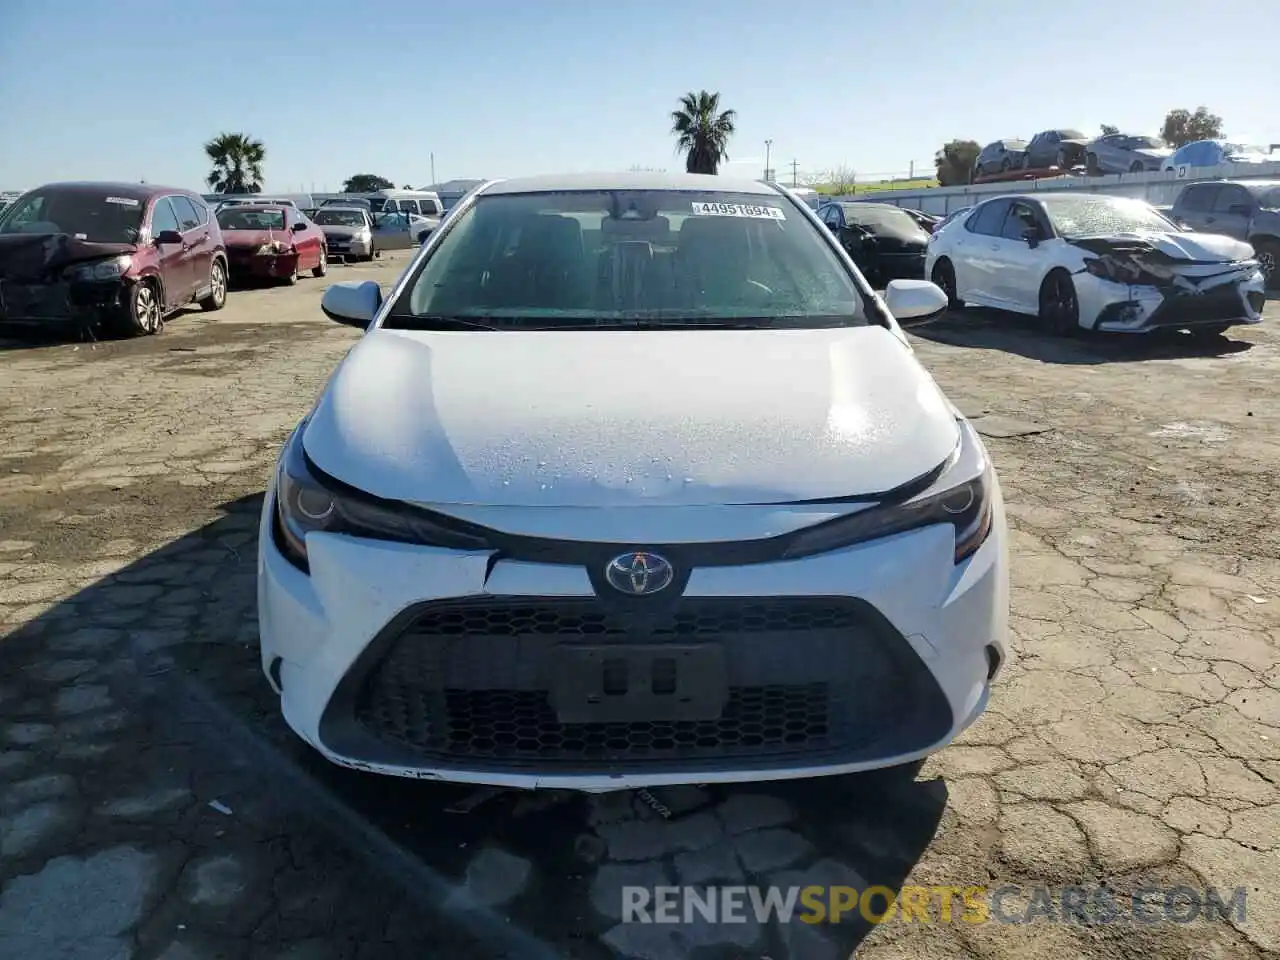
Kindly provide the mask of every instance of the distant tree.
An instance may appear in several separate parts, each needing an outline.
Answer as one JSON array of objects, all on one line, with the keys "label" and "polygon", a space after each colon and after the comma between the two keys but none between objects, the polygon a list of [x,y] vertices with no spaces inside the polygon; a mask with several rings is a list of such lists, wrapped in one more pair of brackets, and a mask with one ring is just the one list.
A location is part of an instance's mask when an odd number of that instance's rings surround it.
[{"label": "distant tree", "polygon": [[1108,136],[1117,134],[1120,132],[1117,126],[1106,124],[1100,125],[1101,133],[1104,136]]},{"label": "distant tree", "polygon": [[825,173],[821,178],[820,182],[824,188],[822,192],[828,193],[834,196],[840,196],[856,192],[856,172],[850,167],[841,165]]},{"label": "distant tree", "polygon": [[939,186],[952,186],[970,183],[975,162],[981,150],[981,146],[976,141],[956,139],[947,143],[936,153],[935,162]]},{"label": "distant tree", "polygon": [[262,189],[265,148],[262,142],[242,133],[223,133],[204,144],[205,153],[214,166],[206,179],[207,185],[217,193],[259,193]]},{"label": "distant tree", "polygon": [[1209,113],[1206,107],[1200,106],[1192,113],[1184,109],[1176,109],[1169,111],[1165,118],[1162,130],[1162,137],[1170,146],[1177,148],[1194,141],[1219,138],[1223,136],[1223,122],[1220,116]]},{"label": "distant tree", "polygon": [[343,182],[342,193],[366,193],[395,188],[394,182],[386,178],[376,175],[364,173],[354,175]]},{"label": "distant tree", "polygon": [[690,173],[716,174],[720,164],[728,159],[727,142],[734,133],[736,114],[734,110],[720,110],[720,95],[703,90],[697,93],[689,92],[681,98],[681,108],[671,113],[672,125],[671,132],[676,135],[678,151],[686,153],[686,170]]}]

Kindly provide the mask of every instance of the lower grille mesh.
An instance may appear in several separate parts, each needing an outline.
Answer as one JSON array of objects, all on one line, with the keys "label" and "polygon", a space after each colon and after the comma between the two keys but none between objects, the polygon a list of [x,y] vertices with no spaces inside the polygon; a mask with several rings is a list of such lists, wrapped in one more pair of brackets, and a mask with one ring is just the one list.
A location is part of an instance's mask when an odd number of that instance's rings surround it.
[{"label": "lower grille mesh", "polygon": [[[609,614],[595,600],[488,600],[442,603],[424,606],[407,629],[372,648],[349,680],[351,697],[345,708],[365,738],[420,761],[499,767],[622,769],[659,765],[664,769],[733,759],[738,767],[767,762],[899,752],[936,743],[951,725],[946,700],[910,647],[864,604],[843,599],[687,600],[669,617],[644,621]],[[649,647],[714,645],[722,648],[728,696],[715,719],[678,720],[639,717],[622,722],[561,722],[553,697],[555,653],[567,647],[639,644]],[[341,722],[330,721],[329,734],[341,737]]]}]

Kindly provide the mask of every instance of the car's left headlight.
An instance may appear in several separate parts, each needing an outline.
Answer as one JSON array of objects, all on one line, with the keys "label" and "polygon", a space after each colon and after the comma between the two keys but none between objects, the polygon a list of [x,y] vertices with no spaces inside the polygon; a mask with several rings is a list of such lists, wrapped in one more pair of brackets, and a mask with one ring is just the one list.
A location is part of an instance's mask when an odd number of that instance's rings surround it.
[{"label": "car's left headlight", "polygon": [[947,466],[929,488],[904,501],[876,504],[856,513],[803,530],[793,537],[784,555],[787,559],[808,556],[938,524],[949,524],[955,531],[954,560],[958,565],[978,550],[990,534],[992,523],[994,476],[991,464],[971,426],[965,420],[957,420],[961,435],[959,443]]},{"label": "car's left headlight", "polygon": [[132,258],[126,254],[106,260],[72,266],[68,271],[72,279],[83,281],[107,281],[119,279],[128,271],[132,264]]},{"label": "car's left headlight", "polygon": [[349,488],[330,478],[320,479],[309,465],[303,448],[302,436],[306,426],[306,420],[293,433],[285,447],[278,470],[275,494],[276,542],[282,553],[296,566],[308,570],[306,538],[309,533],[321,532],[462,550],[485,550],[491,548],[482,535],[463,529],[446,528],[412,505],[386,500]]}]

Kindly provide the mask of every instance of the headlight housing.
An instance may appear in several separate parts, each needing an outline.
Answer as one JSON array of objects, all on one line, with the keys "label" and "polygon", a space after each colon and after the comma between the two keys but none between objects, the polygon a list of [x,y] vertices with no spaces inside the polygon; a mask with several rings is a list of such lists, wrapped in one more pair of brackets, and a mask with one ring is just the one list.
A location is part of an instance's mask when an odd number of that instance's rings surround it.
[{"label": "headlight housing", "polygon": [[308,463],[302,444],[302,435],[306,426],[305,420],[295,431],[285,446],[278,469],[275,493],[276,543],[287,559],[302,570],[308,570],[306,538],[308,534],[320,532],[462,550],[482,550],[493,549],[482,536],[465,531],[446,528],[410,505],[380,499],[340,485],[329,479],[320,480]]},{"label": "headlight housing", "polygon": [[808,556],[938,524],[949,524],[955,531],[954,561],[957,565],[972,556],[985,542],[991,531],[995,481],[991,463],[971,426],[963,420],[957,420],[962,436],[951,461],[930,488],[903,502],[876,504],[856,513],[800,531],[792,540],[785,553],[786,559]]},{"label": "headlight housing", "polygon": [[121,279],[132,265],[132,258],[126,254],[105,260],[75,265],[69,268],[67,272],[72,280],[87,281],[108,281]]}]

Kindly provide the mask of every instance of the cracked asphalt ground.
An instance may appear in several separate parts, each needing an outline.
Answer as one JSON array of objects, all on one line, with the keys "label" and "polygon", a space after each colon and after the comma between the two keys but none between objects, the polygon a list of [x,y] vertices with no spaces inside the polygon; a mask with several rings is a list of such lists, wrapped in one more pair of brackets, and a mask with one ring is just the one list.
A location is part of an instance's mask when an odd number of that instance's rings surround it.
[{"label": "cracked asphalt ground", "polygon": [[[986,717],[910,779],[889,775],[655,793],[670,820],[637,795],[503,794],[375,778],[329,767],[287,733],[257,667],[253,552],[260,495],[277,448],[358,334],[325,321],[317,309],[324,283],[353,276],[392,280],[403,261],[336,269],[326,281],[234,293],[221,314],[185,313],[159,337],[127,342],[0,349],[0,951],[3,960],[405,957],[705,957],[866,958],[1260,958],[1280,949],[1280,332],[1257,327],[1204,347],[1185,339],[1051,341],[1017,319],[965,312],[931,328],[916,348],[955,402],[979,420],[1001,473],[1012,527],[1012,640],[1018,659],[1003,673]],[[1247,888],[1246,918],[1153,923],[883,923],[854,918],[833,926],[694,923],[676,926],[619,924],[622,885],[697,884],[1018,885],[1003,910],[1018,917],[1037,886],[1105,883],[1120,897],[1149,886]]]}]

